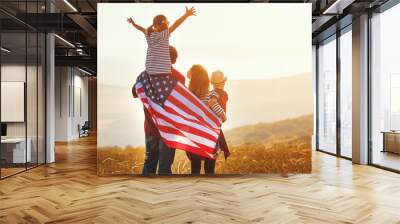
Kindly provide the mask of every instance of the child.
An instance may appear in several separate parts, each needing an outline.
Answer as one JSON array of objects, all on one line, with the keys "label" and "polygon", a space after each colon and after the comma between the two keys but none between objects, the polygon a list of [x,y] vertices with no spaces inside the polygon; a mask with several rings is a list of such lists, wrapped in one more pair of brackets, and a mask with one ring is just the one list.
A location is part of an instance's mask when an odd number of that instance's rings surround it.
[{"label": "child", "polygon": [[[209,101],[208,105],[211,106],[212,104],[217,105],[219,105],[223,110],[225,115],[226,113],[226,107],[228,99],[228,95],[224,88],[227,78],[222,71],[218,70],[212,73],[211,78],[211,83],[213,87],[213,89],[210,93],[210,95],[214,97]],[[230,154],[223,132],[222,131],[222,129],[217,143],[217,153],[216,151],[217,155],[221,149],[224,152],[225,160]]]},{"label": "child", "polygon": [[150,27],[146,29],[138,25],[134,22],[132,18],[128,18],[127,21],[131,24],[137,29],[145,34],[148,47],[147,51],[146,62],[146,70],[147,74],[152,75],[158,75],[162,74],[166,75],[171,74],[171,63],[169,51],[169,40],[170,34],[190,16],[195,16],[195,11],[194,7],[188,8],[186,6],[186,11],[184,15],[179,18],[170,28],[169,23],[167,19],[164,15],[158,15],[153,19],[153,23]]},{"label": "child", "polygon": [[218,70],[212,73],[211,79],[211,83],[213,87],[213,90],[211,91],[212,95],[216,96],[216,99],[218,103],[223,109],[226,114],[226,106],[228,99],[228,95],[224,88],[227,78],[222,71]]}]

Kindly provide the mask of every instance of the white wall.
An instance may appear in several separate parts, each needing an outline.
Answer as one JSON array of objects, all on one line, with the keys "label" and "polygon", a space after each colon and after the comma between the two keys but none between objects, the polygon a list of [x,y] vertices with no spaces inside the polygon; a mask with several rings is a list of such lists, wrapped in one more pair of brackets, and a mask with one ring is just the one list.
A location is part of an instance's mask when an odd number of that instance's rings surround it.
[{"label": "white wall", "polygon": [[[1,81],[4,82],[16,81],[21,82],[26,82],[25,78],[26,74],[26,68],[27,71],[29,82],[33,82],[32,81],[29,76],[31,74],[36,74],[36,67],[31,66],[25,67],[25,65],[2,65],[1,70]],[[7,122],[7,137],[25,137],[25,122]],[[27,88],[27,94],[28,98],[33,96],[36,100],[36,88]],[[36,123],[36,113],[28,113],[27,116],[28,122],[35,121]],[[28,138],[30,132],[29,128],[32,127],[32,130],[36,130],[36,126],[28,125]],[[27,103],[34,101],[33,99],[27,99]],[[34,109],[36,110],[36,104],[32,104],[31,107],[35,107]],[[28,83],[31,85],[36,85],[36,81],[35,83]],[[7,108],[2,108],[3,111]]]},{"label": "white wall", "polygon": [[[25,69],[26,69],[25,65],[2,65],[1,68],[1,81],[18,81],[25,82],[25,76],[26,72]],[[25,123],[23,122],[14,122],[10,123],[7,123],[7,137],[25,137]],[[28,71],[29,70],[33,67],[28,67]],[[2,108],[3,111],[6,108]]]},{"label": "white wall", "polygon": [[75,138],[79,137],[78,126],[78,124],[83,125],[85,121],[88,121],[88,77],[84,77],[79,74],[81,74],[80,72],[77,76],[75,72],[73,85],[74,87],[74,97],[73,95],[74,102],[72,102],[73,107],[71,111],[72,111],[72,115],[71,126],[72,128],[71,133],[74,139]]},{"label": "white wall", "polygon": [[75,68],[69,67],[56,67],[56,80],[55,87],[56,85],[55,98],[55,121],[56,125],[55,138],[56,141],[69,141],[79,138],[78,125],[83,125],[88,119],[88,77],[82,75],[84,74]]},{"label": "white wall", "polygon": [[65,67],[56,67],[55,70],[55,141],[67,141],[69,137],[68,135],[69,129],[68,118],[69,120],[69,96],[70,74],[69,68]]}]

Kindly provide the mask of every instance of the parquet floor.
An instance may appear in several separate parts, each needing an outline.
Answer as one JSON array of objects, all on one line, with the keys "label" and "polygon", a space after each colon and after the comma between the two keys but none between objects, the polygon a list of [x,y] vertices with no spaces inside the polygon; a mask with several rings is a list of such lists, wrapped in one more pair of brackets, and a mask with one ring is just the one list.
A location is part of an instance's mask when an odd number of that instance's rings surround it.
[{"label": "parquet floor", "polygon": [[115,177],[97,177],[96,172],[96,143],[94,138],[87,138],[81,141],[57,145],[57,163],[40,167],[7,179],[0,181],[0,223],[210,223],[380,223],[400,223],[400,175],[368,166],[353,165],[348,161],[317,152],[313,154],[313,173],[308,175],[295,175],[287,177],[276,175],[266,175],[227,177],[176,177],[152,178],[123,176]]}]

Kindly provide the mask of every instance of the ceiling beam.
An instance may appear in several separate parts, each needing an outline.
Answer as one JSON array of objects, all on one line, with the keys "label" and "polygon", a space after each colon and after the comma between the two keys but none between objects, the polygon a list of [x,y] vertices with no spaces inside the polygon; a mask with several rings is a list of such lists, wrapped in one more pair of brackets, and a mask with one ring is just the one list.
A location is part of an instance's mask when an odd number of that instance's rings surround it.
[{"label": "ceiling beam", "polygon": [[313,33],[316,32],[321,29],[324,25],[325,24],[333,18],[336,16],[319,16],[316,21],[312,23],[312,31]]},{"label": "ceiling beam", "polygon": [[58,66],[78,66],[91,68],[91,70],[96,71],[97,61],[95,57],[87,56],[55,56],[55,65]]},{"label": "ceiling beam", "polygon": [[342,14],[344,10],[345,9],[354,2],[356,1],[354,0],[336,0],[326,8],[323,12],[323,14]]},{"label": "ceiling beam", "polygon": [[97,30],[88,22],[86,18],[85,19],[82,15],[78,13],[78,14],[73,13],[71,14],[67,14],[67,16],[83,29],[88,35],[88,36],[92,38],[96,38],[97,34]]}]

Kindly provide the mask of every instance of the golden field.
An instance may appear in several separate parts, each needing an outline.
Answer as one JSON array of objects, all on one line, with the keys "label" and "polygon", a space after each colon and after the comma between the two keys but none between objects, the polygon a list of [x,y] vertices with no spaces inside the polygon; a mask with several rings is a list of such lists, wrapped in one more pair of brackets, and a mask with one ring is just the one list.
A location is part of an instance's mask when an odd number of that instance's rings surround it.
[{"label": "golden field", "polygon": [[[312,115],[296,118],[270,123],[262,123],[244,126],[226,131],[225,135],[230,147],[231,155],[226,161],[221,154],[216,162],[216,174],[242,174],[265,173],[311,173],[311,137],[313,121]],[[141,174],[144,161],[145,149],[142,147],[104,147],[98,149],[98,175],[125,174]],[[190,174],[190,162],[186,156],[185,152],[177,149],[172,169],[173,174]]]}]

